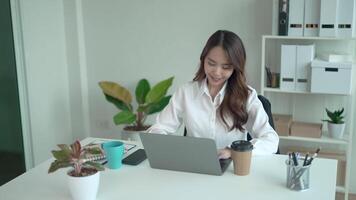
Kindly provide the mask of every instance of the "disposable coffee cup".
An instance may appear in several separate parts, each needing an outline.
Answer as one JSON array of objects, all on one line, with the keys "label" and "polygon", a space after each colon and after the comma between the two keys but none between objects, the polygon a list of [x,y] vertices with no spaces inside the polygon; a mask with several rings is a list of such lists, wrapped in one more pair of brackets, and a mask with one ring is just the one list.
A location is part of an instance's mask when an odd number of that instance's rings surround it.
[{"label": "disposable coffee cup", "polygon": [[234,169],[234,174],[242,176],[247,175],[249,174],[250,170],[252,152],[253,148],[253,144],[251,142],[243,140],[238,140],[231,143],[231,157],[233,161]]}]

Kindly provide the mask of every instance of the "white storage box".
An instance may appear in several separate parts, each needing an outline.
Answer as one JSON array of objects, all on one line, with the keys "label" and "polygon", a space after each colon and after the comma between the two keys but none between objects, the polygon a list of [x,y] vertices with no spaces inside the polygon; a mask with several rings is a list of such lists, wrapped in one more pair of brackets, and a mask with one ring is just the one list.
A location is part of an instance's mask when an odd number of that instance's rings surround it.
[{"label": "white storage box", "polygon": [[314,93],[340,94],[351,94],[352,76],[352,62],[335,63],[337,62],[328,62],[317,59],[311,62],[311,92]]}]

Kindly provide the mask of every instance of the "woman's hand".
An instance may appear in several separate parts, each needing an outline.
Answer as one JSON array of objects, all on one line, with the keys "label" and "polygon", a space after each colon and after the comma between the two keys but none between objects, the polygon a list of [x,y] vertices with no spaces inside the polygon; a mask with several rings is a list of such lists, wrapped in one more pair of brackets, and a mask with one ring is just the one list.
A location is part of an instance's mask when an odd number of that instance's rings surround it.
[{"label": "woman's hand", "polygon": [[231,150],[227,148],[223,148],[225,149],[219,149],[218,152],[218,158],[221,159],[227,159],[231,157]]}]

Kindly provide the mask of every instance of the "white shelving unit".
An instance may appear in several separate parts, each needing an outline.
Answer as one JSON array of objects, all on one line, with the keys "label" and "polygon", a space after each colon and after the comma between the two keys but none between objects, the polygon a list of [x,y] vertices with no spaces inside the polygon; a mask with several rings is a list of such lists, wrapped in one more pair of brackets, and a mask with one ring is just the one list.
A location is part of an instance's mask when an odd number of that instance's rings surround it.
[{"label": "white shelving unit", "polygon": [[[295,37],[283,36],[267,35],[262,37],[261,79],[261,94],[268,98],[271,102],[273,113],[292,115],[294,121],[301,121],[315,123],[322,123],[321,119],[327,119],[325,108],[338,109],[345,106],[345,116],[346,128],[343,139],[334,139],[328,136],[326,128],[326,123],[323,123],[323,132],[321,138],[313,138],[290,136],[280,136],[280,145],[281,149],[288,146],[314,148],[320,146],[330,152],[343,152],[346,162],[345,181],[344,185],[337,185],[336,192],[340,192],[345,194],[345,200],[349,199],[348,198],[351,157],[352,137],[354,130],[352,126],[354,105],[353,100],[355,96],[355,87],[353,87],[351,95],[320,94],[308,92],[288,91],[284,91],[278,88],[270,88],[266,87],[266,73],[265,66],[268,66],[272,72],[280,73],[280,55],[281,44],[293,44],[302,45],[315,44],[316,57],[321,53],[326,51],[330,52],[344,52],[353,55],[355,59],[356,38],[335,38],[313,37]],[[356,80],[355,69],[353,69],[353,80]]]}]

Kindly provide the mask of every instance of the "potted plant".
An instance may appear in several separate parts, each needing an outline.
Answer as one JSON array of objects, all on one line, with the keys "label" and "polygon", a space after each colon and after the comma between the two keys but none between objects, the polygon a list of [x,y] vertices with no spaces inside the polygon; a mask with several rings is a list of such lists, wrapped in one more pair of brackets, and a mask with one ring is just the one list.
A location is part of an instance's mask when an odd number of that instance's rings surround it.
[{"label": "potted plant", "polygon": [[125,124],[126,125],[123,129],[122,135],[122,139],[127,140],[133,140],[140,141],[139,137],[138,132],[144,131],[150,127],[150,125],[144,124],[147,116],[158,112],[162,110],[169,102],[171,95],[166,95],[169,88],[172,84],[174,77],[167,78],[169,79],[161,81],[155,85],[151,88],[149,82],[145,79],[141,79],[138,83],[135,90],[135,95],[138,108],[134,109],[132,104],[133,98],[129,90],[119,84],[114,82],[106,81],[99,82],[99,85],[103,92],[107,101],[113,104],[120,110],[113,118],[114,123],[117,125]]},{"label": "potted plant", "polygon": [[329,119],[322,121],[327,121],[328,123],[328,131],[330,136],[334,138],[340,139],[343,137],[343,133],[345,128],[345,124],[343,120],[344,116],[342,116],[343,112],[344,112],[344,108],[343,108],[339,110],[331,111],[326,108],[326,112]]},{"label": "potted plant", "polygon": [[68,177],[68,183],[71,194],[74,200],[95,200],[96,198],[99,185],[100,171],[104,170],[104,168],[101,164],[91,161],[93,156],[102,155],[103,153],[99,147],[82,148],[79,141],[75,141],[74,143],[69,146],[65,144],[59,144],[58,146],[61,150],[53,150],[52,153],[55,159],[51,164],[48,173],[52,173],[61,168],[72,167],[67,173]]}]

